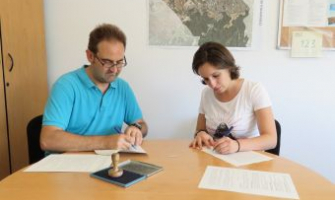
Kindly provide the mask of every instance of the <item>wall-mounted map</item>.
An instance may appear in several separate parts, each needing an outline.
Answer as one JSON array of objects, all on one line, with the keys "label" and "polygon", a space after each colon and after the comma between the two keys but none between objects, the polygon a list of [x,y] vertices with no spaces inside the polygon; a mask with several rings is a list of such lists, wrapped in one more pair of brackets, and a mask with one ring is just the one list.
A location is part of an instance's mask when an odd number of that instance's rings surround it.
[{"label": "wall-mounted map", "polygon": [[[149,45],[170,46],[196,46],[208,41],[214,41],[219,42],[228,47],[251,47],[253,43],[253,39],[255,24],[259,25],[261,8],[260,4],[261,0],[149,0]],[[256,11],[255,8],[255,2],[257,2]],[[257,13],[256,18],[254,13]]]}]

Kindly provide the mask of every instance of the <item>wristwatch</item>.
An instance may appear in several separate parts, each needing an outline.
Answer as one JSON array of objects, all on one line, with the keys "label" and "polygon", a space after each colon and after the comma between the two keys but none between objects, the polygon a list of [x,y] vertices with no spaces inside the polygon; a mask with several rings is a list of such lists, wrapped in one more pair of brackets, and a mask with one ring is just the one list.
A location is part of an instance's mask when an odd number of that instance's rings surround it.
[{"label": "wristwatch", "polygon": [[142,125],[138,123],[137,124],[136,122],[131,124],[128,126],[133,126],[139,129],[140,131],[142,129]]}]

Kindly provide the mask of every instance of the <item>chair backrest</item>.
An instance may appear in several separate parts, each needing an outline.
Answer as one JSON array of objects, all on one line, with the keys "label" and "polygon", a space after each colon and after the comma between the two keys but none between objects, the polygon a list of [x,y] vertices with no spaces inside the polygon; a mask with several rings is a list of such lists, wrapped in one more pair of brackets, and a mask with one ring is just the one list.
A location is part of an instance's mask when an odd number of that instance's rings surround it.
[{"label": "chair backrest", "polygon": [[276,128],[277,134],[277,143],[276,147],[272,149],[266,150],[266,152],[271,153],[277,155],[281,154],[280,153],[281,139],[281,127],[280,123],[276,120],[275,121]]},{"label": "chair backrest", "polygon": [[43,158],[44,158],[44,152],[40,147],[40,134],[41,132],[43,115],[40,115],[35,117],[28,123],[27,128],[28,147],[29,153],[29,163],[31,164],[36,162]]}]

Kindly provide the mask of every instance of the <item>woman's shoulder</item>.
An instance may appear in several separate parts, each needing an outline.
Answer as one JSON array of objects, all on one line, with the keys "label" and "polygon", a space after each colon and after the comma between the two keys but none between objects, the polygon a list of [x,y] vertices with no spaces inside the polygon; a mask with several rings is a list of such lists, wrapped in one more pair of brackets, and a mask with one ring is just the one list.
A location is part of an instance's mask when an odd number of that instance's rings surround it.
[{"label": "woman's shoulder", "polygon": [[206,86],[207,87],[203,88],[201,95],[201,98],[203,102],[211,102],[215,100],[215,96],[213,91],[210,87]]},{"label": "woman's shoulder", "polygon": [[243,85],[244,83],[244,89],[248,91],[251,91],[263,88],[263,84],[262,86],[261,82],[253,81],[245,79],[244,80]]},{"label": "woman's shoulder", "polygon": [[261,83],[257,81],[247,80],[249,79],[244,79],[244,84],[250,87],[254,87],[255,86],[261,85]]},{"label": "woman's shoulder", "polygon": [[205,86],[202,91],[202,96],[206,96],[214,94],[213,93],[213,91],[210,87],[206,86]]}]

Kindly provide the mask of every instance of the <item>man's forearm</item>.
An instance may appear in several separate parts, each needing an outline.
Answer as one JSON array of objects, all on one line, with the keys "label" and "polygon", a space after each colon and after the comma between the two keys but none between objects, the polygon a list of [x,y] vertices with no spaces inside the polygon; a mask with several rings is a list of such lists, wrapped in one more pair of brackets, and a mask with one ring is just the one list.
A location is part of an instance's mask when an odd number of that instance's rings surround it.
[{"label": "man's forearm", "polygon": [[62,152],[69,151],[90,151],[98,149],[106,149],[110,148],[108,144],[112,142],[112,136],[83,136],[66,132],[62,130],[53,130],[47,127],[43,127],[40,140],[40,145],[43,150],[52,151]]}]

